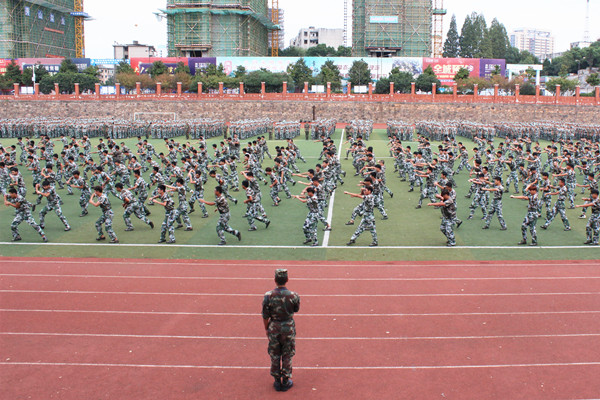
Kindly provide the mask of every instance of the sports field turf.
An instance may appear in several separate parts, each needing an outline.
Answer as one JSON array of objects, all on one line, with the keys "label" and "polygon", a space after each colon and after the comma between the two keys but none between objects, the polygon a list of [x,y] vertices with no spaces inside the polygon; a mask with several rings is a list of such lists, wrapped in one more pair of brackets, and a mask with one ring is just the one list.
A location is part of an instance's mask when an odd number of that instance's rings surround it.
[{"label": "sports field turf", "polygon": [[[72,196],[66,196],[66,190],[58,190],[64,201],[63,211],[73,229],[66,233],[57,217],[51,213],[46,217],[46,230],[50,243],[42,244],[38,235],[26,223],[20,226],[23,243],[11,243],[10,223],[13,217],[13,208],[0,207],[0,256],[43,256],[164,258],[316,260],[405,260],[592,259],[597,258],[598,248],[584,246],[586,220],[578,220],[579,210],[566,210],[574,230],[564,233],[560,219],[554,221],[547,231],[539,229],[544,219],[538,221],[539,248],[517,247],[521,237],[520,226],[526,211],[526,202],[512,199],[506,194],[503,201],[508,230],[500,231],[498,221],[493,219],[490,230],[482,231],[481,210],[477,211],[475,219],[467,221],[469,200],[463,197],[468,189],[468,174],[464,171],[456,177],[458,197],[458,217],[466,221],[456,232],[458,247],[445,248],[445,238],[439,230],[440,212],[430,207],[415,210],[419,195],[418,191],[408,193],[408,184],[400,181],[393,171],[393,161],[387,149],[387,137],[384,130],[376,130],[367,144],[374,147],[376,157],[385,159],[387,166],[387,184],[395,194],[393,198],[385,194],[385,203],[390,219],[384,222],[375,210],[379,240],[379,248],[366,248],[371,241],[369,232],[365,232],[353,247],[344,246],[357,227],[344,225],[359,200],[343,194],[344,190],[356,192],[359,178],[353,176],[351,160],[344,160],[346,145],[342,149],[342,164],[348,175],[343,186],[339,186],[332,204],[332,230],[327,240],[319,225],[319,248],[302,247],[303,238],[302,227],[307,210],[305,205],[294,199],[284,199],[279,207],[272,207],[267,186],[263,186],[263,204],[272,223],[266,231],[261,223],[257,223],[258,231],[247,232],[248,224],[244,217],[243,192],[231,192],[241,202],[237,205],[231,204],[231,226],[242,231],[242,242],[229,235],[227,247],[219,247],[215,227],[218,216],[209,208],[210,218],[202,219],[199,210],[191,215],[194,231],[176,230],[177,245],[157,245],[164,212],[161,206],[150,207],[152,214],[150,218],[158,226],[152,230],[132,216],[135,232],[124,232],[121,202],[110,195],[115,213],[114,228],[120,240],[119,245],[97,244],[94,223],[101,211],[91,206],[88,217],[79,218],[78,191]],[[297,162],[303,172],[315,166],[322,144],[306,141],[302,135],[296,141],[308,163]],[[35,200],[31,185],[31,175],[22,167],[22,171],[28,184],[28,200]],[[208,181],[204,197],[210,201],[214,199],[212,192],[214,181]],[[163,141],[154,139],[150,142],[155,145],[157,152],[164,151]],[[269,141],[271,155],[276,145],[285,145],[284,141]],[[304,186],[299,184],[290,188],[293,194],[299,194]],[[136,139],[123,140],[135,152]],[[339,148],[342,131],[338,130],[334,138]],[[470,148],[474,144],[466,139],[458,138]],[[4,138],[1,143],[6,146],[15,142]],[[209,147],[220,139],[210,139],[208,143]],[[267,158],[262,168],[272,165]],[[36,210],[33,217],[40,219]],[[438,143],[433,142],[432,149],[437,147]],[[582,203],[580,193],[577,203]],[[55,148],[60,151],[60,142]]]}]

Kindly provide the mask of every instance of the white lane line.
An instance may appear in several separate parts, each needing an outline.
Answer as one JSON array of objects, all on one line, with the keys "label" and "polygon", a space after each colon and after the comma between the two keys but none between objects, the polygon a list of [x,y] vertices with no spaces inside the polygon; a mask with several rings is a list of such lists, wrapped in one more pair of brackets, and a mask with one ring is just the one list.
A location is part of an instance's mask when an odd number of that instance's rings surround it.
[{"label": "white lane line", "polygon": [[[306,366],[294,366],[294,370],[332,370],[336,371],[353,370],[420,370],[473,369],[523,368],[548,367],[591,366],[600,366],[600,361],[598,362],[553,363],[511,364],[483,365],[467,365],[413,366],[356,366],[352,367],[340,366],[325,367],[321,366],[316,367]],[[216,370],[267,370],[271,367],[259,366],[218,366],[196,365],[136,364],[100,363],[63,363],[41,362],[0,362],[0,365],[11,366],[56,366],[79,367],[142,368],[173,369],[193,369]]]},{"label": "white lane line", "polygon": [[[84,246],[150,248],[161,248],[165,249],[172,248],[197,248],[230,250],[235,248],[248,249],[311,249],[324,249],[324,247],[317,247],[297,245],[270,245],[266,247],[263,245],[237,245],[223,246],[215,245],[165,244],[134,244],[118,243],[114,244],[104,243],[56,243],[12,242],[0,242],[0,245],[23,246],[56,246],[54,247],[73,246],[77,247]],[[532,251],[537,250],[586,249],[598,251],[598,246],[579,246],[575,245],[569,246],[520,246],[457,246],[453,247],[441,246],[379,246],[375,248],[368,246],[331,246],[327,245],[328,249],[362,250],[370,249],[375,252],[377,249],[404,250],[415,250],[420,249],[457,251],[462,249],[473,250],[479,249],[484,250],[496,249]],[[325,234],[329,233],[326,230]]]},{"label": "white lane line", "polygon": [[[321,281],[330,282],[334,281],[379,282],[391,281],[402,282],[419,282],[424,281],[428,282],[437,281],[501,281],[524,280],[528,281],[537,280],[581,280],[600,279],[600,276],[576,276],[554,277],[544,277],[539,276],[535,277],[466,277],[462,278],[444,277],[418,278],[310,278],[294,277],[294,281]],[[210,281],[214,280],[255,281],[265,281],[265,277],[216,277],[206,276],[202,277],[192,276],[155,276],[133,275],[104,275],[54,274],[16,274],[0,273],[0,277],[29,277],[52,278],[82,278],[86,279],[93,278],[122,279],[189,280],[205,280]]]},{"label": "white lane line", "polygon": [[[330,200],[328,210],[327,222],[331,226],[333,215],[333,211],[335,200],[335,195],[338,189],[335,189],[332,194]],[[338,147],[338,152],[337,157],[339,161],[341,156],[342,151],[342,147],[344,142],[345,133],[345,129],[343,129],[341,134],[340,143]],[[322,248],[325,248],[329,247],[330,231],[325,231],[323,238]]]},{"label": "white lane line", "polygon": [[427,262],[401,263],[390,262],[386,263],[378,262],[369,262],[354,264],[350,261],[338,264],[306,261],[299,265],[296,261],[261,261],[261,265],[245,262],[232,263],[230,259],[222,262],[211,260],[203,262],[188,262],[188,260],[170,260],[158,261],[154,259],[144,261],[124,259],[100,260],[81,258],[76,260],[68,258],[53,260],[49,260],[41,258],[21,259],[13,259],[9,257],[0,258],[5,261],[0,267],[15,263],[30,264],[37,266],[44,264],[71,264],[78,265],[85,264],[116,265],[120,267],[124,264],[129,265],[146,265],[174,267],[174,262],[180,261],[176,266],[229,267],[259,268],[263,267],[271,269],[275,266],[286,266],[290,268],[315,267],[371,268],[398,268],[447,267],[479,268],[484,267],[534,267],[538,266],[549,267],[555,267],[600,266],[600,260],[594,261],[580,261],[576,260],[564,261],[549,260],[545,262],[479,261],[467,261],[460,263],[450,263],[442,261],[435,263]]},{"label": "white lane line", "polygon": [[[555,338],[592,337],[600,337],[600,333],[578,333],[570,334],[542,334],[520,335],[498,335],[476,336],[425,336],[379,337],[297,337],[296,341],[408,341],[431,340],[486,340],[509,339],[532,339]],[[239,341],[243,340],[254,341],[265,341],[265,336],[253,337],[211,336],[181,335],[152,335],[130,334],[112,334],[90,333],[20,332],[0,332],[0,336],[38,336],[61,337],[94,337],[117,338],[161,339],[190,340],[230,340]]]},{"label": "white lane line", "polygon": [[[426,297],[485,297],[508,296],[543,296],[600,295],[600,292],[577,292],[535,293],[530,293],[443,293],[421,294],[302,294],[302,297],[315,297],[324,298],[328,297],[339,298],[350,298],[354,297],[359,298],[406,298],[415,297],[419,298]],[[144,292],[130,292],[88,291],[68,290],[64,291],[58,290],[22,290],[2,289],[0,293],[17,293],[72,294],[114,295],[142,295],[146,296],[150,295],[173,296],[195,296],[199,297],[203,296],[212,297],[263,297],[264,293],[196,293]]]},{"label": "white lane line", "polygon": [[[384,317],[437,317],[460,316],[509,316],[526,315],[530,316],[537,315],[565,315],[588,314],[600,314],[600,310],[585,310],[583,311],[544,311],[514,312],[495,312],[431,313],[363,313],[349,314],[343,313],[301,314],[294,316],[297,318],[320,317],[318,318],[345,317],[349,318],[356,317],[371,317],[375,318]],[[86,314],[114,314],[137,315],[168,315],[201,316],[234,317],[250,317],[254,318],[261,313],[214,313],[192,312],[152,311],[105,310],[75,310],[53,309],[0,309],[0,312],[23,313],[63,313]]]}]

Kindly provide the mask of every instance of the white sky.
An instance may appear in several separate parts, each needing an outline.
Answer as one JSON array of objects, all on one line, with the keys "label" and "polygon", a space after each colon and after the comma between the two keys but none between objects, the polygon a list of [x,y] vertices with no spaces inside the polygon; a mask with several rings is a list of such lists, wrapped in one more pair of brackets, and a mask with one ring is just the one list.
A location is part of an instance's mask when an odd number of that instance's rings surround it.
[{"label": "white sky", "polygon": [[[456,14],[459,33],[465,16],[473,11],[483,13],[489,26],[494,17],[504,24],[509,32],[513,29],[524,27],[551,31],[555,37],[555,51],[563,51],[568,49],[570,43],[583,40],[585,22],[586,0],[573,0],[567,3],[563,0],[506,0],[500,1],[444,0],[444,6],[449,12],[444,21],[444,35],[446,34],[452,14]],[[85,11],[96,19],[86,23],[86,56],[92,58],[113,58],[113,42],[129,43],[136,39],[141,43],[154,45],[166,57],[166,21],[158,22],[153,13],[166,6],[166,0],[85,0]],[[301,28],[311,26],[327,28],[343,28],[343,8],[344,0],[279,0],[280,7],[285,10],[285,24],[286,48],[292,37],[296,35]],[[600,38],[600,26],[597,22],[600,12],[600,0],[590,0],[590,31],[592,40]],[[352,0],[348,0],[350,15]],[[348,24],[351,30],[351,17]]]}]

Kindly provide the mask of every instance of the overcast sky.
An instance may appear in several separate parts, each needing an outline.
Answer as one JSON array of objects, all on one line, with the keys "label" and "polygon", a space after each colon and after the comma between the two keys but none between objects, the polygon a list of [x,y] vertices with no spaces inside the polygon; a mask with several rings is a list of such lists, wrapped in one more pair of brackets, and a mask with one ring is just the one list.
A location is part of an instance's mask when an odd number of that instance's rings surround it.
[{"label": "overcast sky", "polygon": [[[555,37],[555,51],[565,51],[571,42],[583,40],[586,8],[586,0],[517,0],[489,1],[455,0],[444,0],[444,6],[449,12],[444,21],[444,35],[447,32],[451,15],[456,14],[459,32],[466,15],[474,11],[484,14],[489,25],[493,18],[497,18],[509,30],[525,27],[551,31]],[[166,21],[158,21],[153,13],[166,6],[166,0],[85,0],[85,11],[95,19],[86,23],[86,56],[92,58],[113,58],[113,42],[130,43],[134,40],[153,45],[166,57]],[[280,6],[285,11],[285,24],[286,48],[292,37],[296,35],[301,28],[310,26],[330,28],[343,28],[343,0],[279,0]],[[590,30],[592,40],[600,38],[600,25],[597,21],[600,14],[600,0],[590,0],[591,25]],[[350,9],[352,0],[348,0]],[[351,18],[349,24],[351,29]]]}]

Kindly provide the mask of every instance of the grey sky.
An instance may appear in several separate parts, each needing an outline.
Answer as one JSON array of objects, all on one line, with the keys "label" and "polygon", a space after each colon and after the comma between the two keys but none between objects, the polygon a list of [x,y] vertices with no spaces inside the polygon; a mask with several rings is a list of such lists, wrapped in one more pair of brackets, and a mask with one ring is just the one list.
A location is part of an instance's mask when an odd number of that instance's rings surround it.
[{"label": "grey sky", "polygon": [[[586,4],[586,0],[517,0],[492,1],[444,0],[444,6],[448,11],[448,16],[445,20],[444,35],[447,31],[451,15],[456,14],[459,31],[466,15],[474,11],[484,14],[489,25],[495,16],[509,31],[521,27],[525,27],[551,31],[555,37],[555,51],[566,50],[571,42],[583,40]],[[166,6],[166,0],[85,0],[85,9],[95,20],[86,23],[86,56],[93,58],[113,58],[112,46],[114,42],[129,43],[134,40],[154,45],[166,56],[166,21],[158,22],[153,12]],[[290,39],[298,33],[299,29],[309,26],[335,28],[343,28],[343,0],[279,0],[280,5],[285,11],[286,48]],[[600,38],[600,25],[597,20],[600,15],[600,0],[590,0],[590,30],[592,40]],[[348,0],[350,9],[352,1]]]}]

